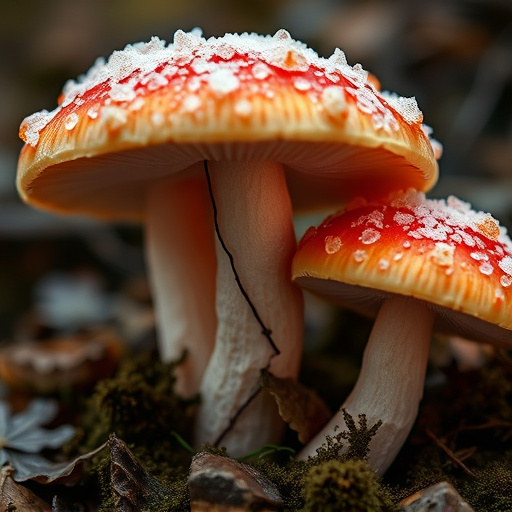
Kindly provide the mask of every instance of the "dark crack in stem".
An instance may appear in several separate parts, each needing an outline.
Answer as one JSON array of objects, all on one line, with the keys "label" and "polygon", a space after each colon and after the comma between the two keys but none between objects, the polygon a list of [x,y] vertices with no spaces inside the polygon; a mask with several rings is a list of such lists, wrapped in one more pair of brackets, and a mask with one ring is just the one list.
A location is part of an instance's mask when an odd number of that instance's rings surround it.
[{"label": "dark crack in stem", "polygon": [[[235,266],[234,257],[226,245],[221,235],[218,220],[218,212],[211,182],[207,161],[204,159],[204,169],[206,177],[210,199],[212,205],[215,231],[222,248],[229,260],[232,271],[239,289],[250,308],[254,317],[260,326],[262,335],[266,338],[274,353],[269,359],[267,366],[261,370],[268,370],[272,358],[280,354],[280,352],[272,337],[272,331],[265,325],[247,292],[242,284]],[[213,445],[218,446],[222,440],[233,427],[236,421],[241,414],[257,396],[262,389],[261,386],[253,392],[241,406],[235,414],[230,420],[228,425],[225,430],[221,433]]]},{"label": "dark crack in stem", "polygon": [[236,282],[244,298],[247,302],[254,316],[261,328],[263,334],[271,346],[276,355],[281,354],[271,335],[272,331],[265,325],[256,309],[247,292],[243,286],[240,279],[234,263],[234,257],[226,245],[221,235],[218,223],[218,213],[212,187],[207,161],[205,159],[204,164],[204,168],[208,185],[208,189],[212,204],[214,219],[215,232],[222,247],[229,259],[231,268],[233,272]]}]

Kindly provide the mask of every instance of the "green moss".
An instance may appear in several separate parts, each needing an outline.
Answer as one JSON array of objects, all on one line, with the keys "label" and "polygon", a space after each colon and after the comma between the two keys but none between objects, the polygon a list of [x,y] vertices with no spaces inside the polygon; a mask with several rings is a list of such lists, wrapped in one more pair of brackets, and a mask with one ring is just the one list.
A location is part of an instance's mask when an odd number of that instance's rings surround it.
[{"label": "green moss", "polygon": [[114,433],[127,444],[133,447],[135,453],[146,464],[159,473],[165,474],[167,470],[166,466],[187,465],[191,457],[171,433],[177,432],[188,441],[187,437],[192,430],[192,423],[195,401],[186,401],[174,393],[174,369],[177,363],[163,364],[152,353],[125,360],[114,377],[99,382],[92,395],[82,422],[83,437],[80,445],[86,450],[92,449],[106,441],[110,434]]},{"label": "green moss", "polygon": [[[358,511],[359,509],[342,508],[350,495],[354,496],[362,493],[369,498],[361,504],[376,503],[375,507],[367,510],[383,511],[392,510],[391,500],[384,487],[380,485],[378,478],[365,461],[352,459],[353,454],[368,454],[368,443],[378,430],[380,423],[369,427],[364,415],[359,415],[359,425],[346,411],[344,412],[347,430],[338,433],[334,436],[328,436],[325,442],[317,451],[317,455],[306,460],[289,459],[280,464],[271,459],[266,459],[253,461],[253,465],[270,479],[277,487],[283,499],[287,511],[297,512],[307,507],[307,511],[351,510]],[[342,493],[328,477],[329,472],[338,470],[347,477],[343,484],[346,492]],[[333,485],[323,498],[318,487],[323,474],[326,478],[325,486]],[[340,450],[346,445],[346,449],[342,454]],[[323,508],[332,505],[334,508]]]},{"label": "green moss", "polygon": [[374,472],[364,460],[349,460],[345,461],[331,460],[313,467],[309,471],[305,480],[304,495],[305,501],[304,512],[383,512],[393,510],[393,505],[390,498],[380,484]]},{"label": "green moss", "polygon": [[[192,455],[182,446],[172,432],[176,432],[187,441],[192,429],[192,421],[197,400],[185,400],[175,394],[174,389],[175,380],[174,369],[179,362],[166,364],[160,362],[155,354],[149,353],[125,360],[113,377],[99,382],[89,400],[81,424],[81,434],[75,442],[82,452],[87,452],[105,442],[112,433],[125,442],[136,457],[150,474],[156,478],[168,492],[164,500],[157,506],[152,507],[152,512],[160,512],[188,510],[187,476]],[[100,508],[105,511],[111,510],[116,498],[111,489],[110,468],[110,457],[107,452],[89,463],[88,475],[97,481],[102,490],[103,502]]]},{"label": "green moss", "polygon": [[264,474],[277,488],[283,500],[285,510],[294,512],[301,510],[304,504],[304,498],[302,494],[305,479],[310,466],[308,462],[290,458],[286,463],[279,463],[271,459],[263,459],[252,462],[253,466]]},{"label": "green moss", "polygon": [[477,478],[463,480],[455,483],[459,488],[460,492],[473,507],[475,511],[496,512],[508,512],[512,511],[512,451],[508,451],[502,456],[495,454],[496,459],[488,462],[478,469],[478,474]]}]

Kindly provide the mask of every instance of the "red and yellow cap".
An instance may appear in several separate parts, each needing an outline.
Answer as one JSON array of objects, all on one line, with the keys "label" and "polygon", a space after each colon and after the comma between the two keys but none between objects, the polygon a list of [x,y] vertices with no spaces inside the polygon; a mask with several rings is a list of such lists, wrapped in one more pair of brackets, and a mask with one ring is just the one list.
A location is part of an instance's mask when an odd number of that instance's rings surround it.
[{"label": "red and yellow cap", "polygon": [[227,34],[222,37],[205,39],[199,31],[177,31],[170,45],[155,37],[148,42],[129,45],[123,50],[114,52],[107,61],[100,60],[83,76],[66,84],[55,110],[35,113],[23,121],[19,133],[25,143],[19,159],[17,185],[22,198],[37,207],[64,213],[83,213],[102,218],[139,220],[143,217],[146,188],[150,182],[179,172],[204,159],[278,161],[286,167],[292,199],[297,207],[338,205],[358,194],[379,197],[399,188],[430,189],[437,180],[440,145],[431,139],[415,99],[378,91],[378,82],[358,65],[350,66],[339,49],[330,58],[322,58],[281,29],[273,36]]},{"label": "red and yellow cap", "polygon": [[364,313],[375,314],[383,299],[391,294],[398,294],[423,301],[439,313],[436,317],[436,328],[448,332],[457,332],[468,338],[492,342],[508,347],[512,346],[512,243],[505,230],[490,214],[475,211],[466,203],[454,197],[443,200],[427,199],[423,193],[409,189],[408,193],[394,193],[388,201],[370,202],[356,201],[343,211],[328,218],[317,228],[309,228],[300,242],[292,265],[293,279],[301,286]]}]

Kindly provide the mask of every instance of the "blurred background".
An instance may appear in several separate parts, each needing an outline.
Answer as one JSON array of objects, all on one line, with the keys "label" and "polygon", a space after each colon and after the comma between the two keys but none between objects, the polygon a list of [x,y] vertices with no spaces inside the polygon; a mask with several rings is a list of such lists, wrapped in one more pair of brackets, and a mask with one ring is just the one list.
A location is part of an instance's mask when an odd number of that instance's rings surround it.
[{"label": "blurred background", "polygon": [[33,335],[41,321],[52,328],[75,328],[125,315],[126,300],[139,312],[145,311],[150,298],[144,284],[144,262],[141,250],[142,235],[138,228],[99,225],[85,219],[63,219],[35,211],[19,202],[14,184],[18,154],[22,144],[18,138],[18,128],[23,117],[43,109],[53,110],[64,82],[85,72],[99,55],[105,57],[129,43],[149,39],[153,34],[170,42],[176,29],[202,28],[205,36],[219,36],[227,32],[273,33],[282,27],[327,58],[337,46],[344,50],[350,64],[360,63],[379,78],[383,88],[407,96],[415,96],[435,137],[444,144],[444,154],[440,163],[441,179],[431,195],[438,198],[452,193],[493,214],[503,224],[512,227],[512,0],[254,0],[250,2],[227,0],[26,0],[3,2],[0,31],[0,340]]}]

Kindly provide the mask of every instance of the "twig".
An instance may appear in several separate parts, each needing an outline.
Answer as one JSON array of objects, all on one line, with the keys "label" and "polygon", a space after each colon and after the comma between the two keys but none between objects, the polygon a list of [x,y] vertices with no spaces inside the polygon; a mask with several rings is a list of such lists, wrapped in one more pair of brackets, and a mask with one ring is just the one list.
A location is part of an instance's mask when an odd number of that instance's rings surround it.
[{"label": "twig", "polygon": [[467,425],[463,423],[453,432],[454,439],[460,432],[469,431],[473,431],[490,429],[497,428],[508,428],[508,433],[503,437],[506,441],[512,434],[512,422],[503,420],[495,419],[491,419],[484,423],[476,425]]},{"label": "twig", "polygon": [[468,474],[476,478],[477,478],[477,475],[467,467],[457,455],[440,439],[431,431],[429,427],[425,427],[425,431],[428,437],[433,440],[438,447],[442,449],[455,464],[461,468]]}]

